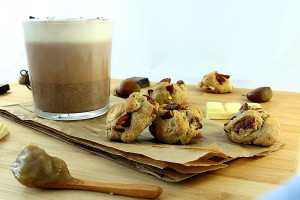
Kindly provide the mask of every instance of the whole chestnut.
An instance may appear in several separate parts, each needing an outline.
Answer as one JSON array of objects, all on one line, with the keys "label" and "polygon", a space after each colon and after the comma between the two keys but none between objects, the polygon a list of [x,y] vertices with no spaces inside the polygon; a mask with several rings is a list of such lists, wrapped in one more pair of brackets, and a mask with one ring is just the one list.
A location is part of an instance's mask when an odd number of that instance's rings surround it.
[{"label": "whole chestnut", "polygon": [[271,87],[260,87],[258,88],[257,88],[248,92],[246,95],[247,98],[251,101],[259,103],[264,102],[265,102],[269,101],[272,97],[272,91]]},{"label": "whole chestnut", "polygon": [[128,98],[131,93],[136,92],[140,92],[141,89],[139,84],[132,80],[123,80],[117,87],[115,90],[115,95],[119,97],[126,98]]}]

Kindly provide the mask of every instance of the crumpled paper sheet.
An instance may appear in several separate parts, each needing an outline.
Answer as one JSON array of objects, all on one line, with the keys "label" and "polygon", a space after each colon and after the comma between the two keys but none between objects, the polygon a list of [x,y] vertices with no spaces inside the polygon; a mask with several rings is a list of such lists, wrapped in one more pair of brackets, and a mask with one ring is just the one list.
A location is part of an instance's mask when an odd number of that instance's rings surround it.
[{"label": "crumpled paper sheet", "polygon": [[106,115],[91,119],[78,121],[55,121],[43,119],[36,116],[33,111],[34,109],[33,103],[27,103],[25,104],[0,107],[0,114],[5,117],[24,125],[54,137],[91,152],[98,154],[159,178],[167,181],[176,182],[180,181],[200,173],[219,169],[227,166],[226,162],[241,157],[265,156],[281,148],[285,143],[281,141],[276,141],[271,147],[260,147],[252,145],[243,145],[234,143],[230,141],[223,130],[223,125],[210,120],[205,119],[202,121],[203,127],[200,131],[203,136],[198,142],[187,145],[174,145],[162,144],[155,142],[147,127],[135,142],[130,144],[112,141],[109,141],[106,137]]}]

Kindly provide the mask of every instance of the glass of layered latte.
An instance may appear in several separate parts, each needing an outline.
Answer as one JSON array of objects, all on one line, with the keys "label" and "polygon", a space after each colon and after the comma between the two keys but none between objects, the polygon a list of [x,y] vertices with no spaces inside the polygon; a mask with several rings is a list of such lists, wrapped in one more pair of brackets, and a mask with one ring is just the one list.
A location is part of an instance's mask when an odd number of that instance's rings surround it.
[{"label": "glass of layered latte", "polygon": [[105,114],[109,109],[110,81],[111,50],[112,42],[112,20],[100,18],[90,19],[56,19],[52,18],[42,19],[31,18],[23,22],[23,27],[30,82],[35,108],[35,113],[40,117],[55,120],[78,120],[96,117]]}]

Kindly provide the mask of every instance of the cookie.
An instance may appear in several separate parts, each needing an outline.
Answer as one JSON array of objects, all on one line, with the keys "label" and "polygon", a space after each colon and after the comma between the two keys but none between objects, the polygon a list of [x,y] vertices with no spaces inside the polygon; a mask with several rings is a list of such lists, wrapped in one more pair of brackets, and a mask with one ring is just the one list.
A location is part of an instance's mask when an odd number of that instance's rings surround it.
[{"label": "cookie", "polygon": [[233,88],[229,80],[230,76],[228,75],[220,74],[216,71],[214,71],[204,76],[201,82],[198,84],[200,88],[206,92],[211,93],[215,93],[219,94],[224,93],[231,93],[233,90]]},{"label": "cookie", "polygon": [[162,104],[176,103],[177,104],[183,104],[186,100],[188,96],[187,90],[185,84],[182,80],[177,81],[176,84],[172,84],[170,78],[166,78],[162,80],[152,89],[148,90],[148,94],[158,103],[161,105]]},{"label": "cookie", "polygon": [[280,126],[277,120],[274,116],[269,114],[261,108],[255,106],[251,107],[246,103],[244,103],[238,112],[233,115],[228,122],[224,124],[224,130],[229,138],[234,142],[244,144],[251,144],[259,146],[269,146],[273,144],[277,139],[280,134]]},{"label": "cookie", "polygon": [[187,144],[194,141],[199,140],[202,136],[198,130],[202,128],[201,119],[202,121],[202,114],[200,110],[196,109],[192,109],[187,106],[181,106],[178,104],[173,103],[171,104],[164,104],[159,107],[158,114],[157,118],[153,122],[149,127],[150,133],[160,142],[170,144]]},{"label": "cookie", "polygon": [[107,139],[117,141],[122,141],[128,143],[135,141],[140,134],[145,128],[149,126],[156,117],[158,110],[159,105],[155,101],[153,98],[148,95],[143,95],[137,92],[133,92],[128,98],[123,101],[113,105],[108,112],[106,121],[107,125]]}]

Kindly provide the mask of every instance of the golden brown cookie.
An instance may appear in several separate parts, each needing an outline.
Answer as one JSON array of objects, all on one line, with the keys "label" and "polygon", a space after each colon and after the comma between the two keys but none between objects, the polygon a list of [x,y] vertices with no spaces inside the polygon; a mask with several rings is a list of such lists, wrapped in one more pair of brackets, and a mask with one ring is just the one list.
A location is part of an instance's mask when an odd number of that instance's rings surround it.
[{"label": "golden brown cookie", "polygon": [[144,129],[150,125],[155,118],[157,114],[158,110],[158,105],[153,98],[148,95],[142,95],[137,92],[131,94],[128,98],[123,101],[113,105],[108,112],[107,117],[107,135],[108,139],[112,140],[121,141],[128,143],[132,142],[137,139],[137,138]]},{"label": "golden brown cookie", "polygon": [[148,90],[148,94],[153,98],[154,98],[157,103],[162,104],[175,103],[179,104],[183,104],[186,100],[188,95],[187,90],[185,84],[182,80],[176,82],[176,84],[172,84],[170,78],[166,78],[162,80],[154,87],[153,91],[152,89]]},{"label": "golden brown cookie", "polygon": [[229,80],[230,76],[228,75],[220,74],[216,71],[214,71],[204,76],[202,80],[199,84],[199,87],[203,90],[209,93],[215,93],[219,94],[224,93],[231,93],[233,90],[233,88]]},{"label": "golden brown cookie", "polygon": [[233,115],[228,122],[224,124],[224,130],[232,141],[237,143],[248,144],[252,144],[260,146],[269,146],[273,144],[277,139],[280,134],[280,126],[278,122],[275,117],[267,113],[266,111],[256,107],[249,107],[246,102],[238,112]]},{"label": "golden brown cookie", "polygon": [[153,122],[150,126],[149,129],[152,135],[159,141],[163,143],[172,144],[187,144],[193,141],[200,139],[203,135],[197,130],[202,128],[201,119],[202,121],[202,114],[200,110],[196,109],[192,109],[187,106],[181,106],[177,104],[173,103],[171,104],[164,104],[159,107],[158,114],[157,118]]}]

